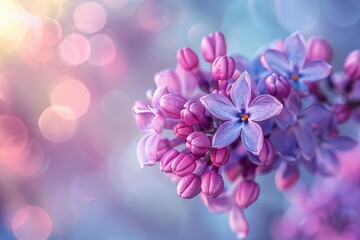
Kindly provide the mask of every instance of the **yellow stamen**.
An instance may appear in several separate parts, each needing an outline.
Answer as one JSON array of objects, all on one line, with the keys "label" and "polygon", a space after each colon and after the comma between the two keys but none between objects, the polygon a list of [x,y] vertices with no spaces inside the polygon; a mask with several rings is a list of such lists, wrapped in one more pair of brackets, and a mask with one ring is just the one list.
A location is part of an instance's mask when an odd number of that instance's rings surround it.
[{"label": "yellow stamen", "polygon": [[291,77],[291,78],[293,81],[297,81],[299,79],[299,75],[297,74],[293,74]]},{"label": "yellow stamen", "polygon": [[248,114],[243,114],[241,118],[241,121],[244,122],[248,120],[249,116]]}]

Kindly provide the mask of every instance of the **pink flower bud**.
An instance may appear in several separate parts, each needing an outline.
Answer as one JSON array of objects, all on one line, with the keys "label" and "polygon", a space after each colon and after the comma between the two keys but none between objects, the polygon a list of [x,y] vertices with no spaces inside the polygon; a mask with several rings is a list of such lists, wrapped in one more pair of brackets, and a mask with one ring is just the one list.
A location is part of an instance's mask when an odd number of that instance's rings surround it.
[{"label": "pink flower bud", "polygon": [[215,198],[220,195],[223,191],[224,187],[224,184],[223,179],[221,175],[214,171],[210,171],[210,172],[204,174],[201,179],[201,189],[203,193],[211,197]]},{"label": "pink flower bud", "polygon": [[226,46],[225,39],[222,33],[218,32],[214,32],[216,33],[211,33],[210,35],[206,36],[202,39],[201,47],[201,51],[204,58],[207,62],[212,62],[214,61],[216,57],[222,56],[226,54]]},{"label": "pink flower bud", "polygon": [[194,174],[190,174],[181,179],[177,186],[177,192],[181,197],[186,199],[195,197],[196,195],[200,193],[201,189],[201,181],[200,177]]},{"label": "pink flower bud", "polygon": [[195,131],[188,136],[186,140],[187,140],[186,146],[193,154],[197,155],[201,155],[205,154],[210,146],[210,141],[208,137],[205,133],[199,131]]},{"label": "pink flower bud", "polygon": [[351,80],[356,80],[360,78],[360,50],[354,50],[348,55],[344,63],[344,65],[343,67],[346,74],[349,78]]},{"label": "pink flower bud", "polygon": [[266,78],[266,87],[269,94],[279,99],[285,98],[285,97],[289,96],[291,88],[289,81],[280,75],[279,75],[275,73],[272,74]]},{"label": "pink flower bud", "polygon": [[176,150],[171,150],[164,154],[165,155],[161,158],[159,166],[160,170],[167,173],[171,173],[172,171],[171,165],[174,160],[179,154],[180,153]]},{"label": "pink flower bud", "polygon": [[172,162],[171,167],[173,172],[178,176],[182,177],[187,175],[191,173],[195,170],[196,166],[196,163],[194,157],[191,155],[183,153],[181,153],[177,156],[176,156]]},{"label": "pink flower bud", "polygon": [[298,180],[300,175],[299,170],[297,167],[291,166],[285,163],[282,163],[279,167],[276,172],[275,178],[275,182],[278,189],[283,190],[287,190],[291,188]]},{"label": "pink flower bud", "polygon": [[264,139],[263,146],[262,150],[261,150],[259,155],[258,156],[259,159],[262,163],[267,164],[271,164],[273,160],[274,156],[274,150],[273,146],[269,140],[268,139]]},{"label": "pink flower bud", "polygon": [[176,118],[174,119],[180,118],[180,113],[183,108],[185,103],[186,103],[186,99],[179,95],[169,93],[171,94],[167,94],[161,97],[160,101],[160,105],[165,114],[166,115],[171,118]]},{"label": "pink flower bud", "polygon": [[198,66],[199,62],[199,60],[195,52],[191,49],[186,47],[181,49],[177,52],[177,59],[179,63],[183,68],[187,70],[191,70]]},{"label": "pink flower bud", "polygon": [[236,202],[241,208],[245,208],[249,207],[252,203],[256,201],[259,195],[259,193],[260,189],[258,184],[252,180],[246,180],[242,182],[241,182],[238,187],[237,189],[235,198]]},{"label": "pink flower bud", "polygon": [[332,58],[333,52],[332,48],[329,42],[326,40],[322,38],[318,37],[311,37],[307,42],[306,51],[307,49],[307,61],[313,61],[311,60],[321,59],[330,62]]},{"label": "pink flower bud", "polygon": [[186,139],[193,131],[194,133],[193,127],[188,125],[184,122],[180,122],[174,126],[174,133],[177,137],[181,139]]},{"label": "pink flower bud", "polygon": [[190,100],[192,101],[188,101],[184,106],[184,109],[182,110],[180,114],[182,119],[190,126],[192,126],[200,124],[204,124],[208,123],[208,121],[205,115],[205,109],[203,105],[198,101]]},{"label": "pink flower bud", "polygon": [[217,167],[221,167],[223,165],[227,164],[230,158],[230,153],[228,149],[226,148],[224,148],[216,149],[215,148],[211,150],[210,154],[210,158],[213,165]]},{"label": "pink flower bud", "polygon": [[332,112],[334,113],[337,123],[339,124],[343,123],[348,120],[351,114],[351,110],[349,106],[346,104],[334,104],[332,107]]},{"label": "pink flower bud", "polygon": [[212,64],[212,73],[213,77],[217,80],[226,80],[230,79],[233,75],[235,70],[235,61],[232,57],[228,56],[220,56],[215,59]]}]

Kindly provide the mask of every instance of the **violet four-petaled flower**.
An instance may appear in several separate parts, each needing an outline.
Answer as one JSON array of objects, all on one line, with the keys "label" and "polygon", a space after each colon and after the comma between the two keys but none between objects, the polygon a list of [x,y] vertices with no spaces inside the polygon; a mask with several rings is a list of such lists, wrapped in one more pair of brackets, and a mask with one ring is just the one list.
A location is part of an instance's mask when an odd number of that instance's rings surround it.
[{"label": "violet four-petaled flower", "polygon": [[241,135],[242,143],[247,150],[257,155],[258,155],[261,150],[263,142],[263,135],[261,127],[256,122],[266,120],[279,114],[283,107],[282,103],[275,98],[269,95],[261,95],[252,100],[251,99],[251,76],[245,71],[236,82],[232,86],[230,93],[231,100],[220,94],[210,94],[199,99],[211,114],[216,118],[224,120],[223,124],[218,128],[213,138],[212,143],[213,147],[218,148],[222,148],[227,146],[235,141]]},{"label": "violet four-petaled flower", "polygon": [[266,51],[263,56],[267,66],[273,71],[281,75],[289,80],[293,87],[301,91],[306,91],[307,87],[303,81],[315,82],[325,78],[329,76],[333,68],[324,60],[319,59],[306,62],[306,50],[304,41],[302,35],[297,32],[287,37],[284,43],[284,47],[285,53],[272,49]]}]

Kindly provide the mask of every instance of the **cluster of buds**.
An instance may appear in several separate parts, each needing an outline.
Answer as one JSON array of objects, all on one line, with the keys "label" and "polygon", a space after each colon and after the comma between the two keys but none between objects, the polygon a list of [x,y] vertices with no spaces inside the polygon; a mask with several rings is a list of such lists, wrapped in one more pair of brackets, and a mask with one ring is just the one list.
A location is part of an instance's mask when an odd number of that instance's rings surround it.
[{"label": "cluster of buds", "polygon": [[175,69],[165,70],[155,75],[156,90],[148,92],[148,102],[136,101],[133,111],[138,128],[146,133],[139,142],[137,152],[138,159],[141,166],[159,165],[160,170],[177,182],[177,192],[183,198],[192,198],[200,194],[203,202],[214,213],[228,213],[230,226],[239,238],[244,238],[250,229],[242,212],[259,198],[260,188],[255,176],[276,171],[275,184],[281,191],[293,187],[300,177],[299,166],[304,165],[312,174],[331,175],[336,173],[338,163],[335,152],[350,150],[356,144],[351,138],[341,135],[337,125],[347,121],[358,110],[359,103],[355,90],[360,74],[360,51],[351,52],[345,61],[343,71],[333,74],[330,62],[333,54],[331,45],[323,38],[310,38],[306,43],[300,33],[294,33],[284,40],[277,40],[251,62],[238,55],[228,56],[225,39],[222,33],[216,32],[204,37],[200,47],[203,59],[211,65],[211,69],[205,70],[200,68],[198,55],[191,49],[186,47],[179,50],[177,54],[178,64]]}]

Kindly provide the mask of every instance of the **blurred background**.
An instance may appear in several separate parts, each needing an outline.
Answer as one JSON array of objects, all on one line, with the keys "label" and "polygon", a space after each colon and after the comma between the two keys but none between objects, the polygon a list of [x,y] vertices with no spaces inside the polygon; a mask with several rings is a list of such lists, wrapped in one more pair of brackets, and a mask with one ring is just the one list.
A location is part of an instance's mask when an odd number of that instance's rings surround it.
[{"label": "blurred background", "polygon": [[[146,90],[155,87],[153,77],[156,72],[176,66],[176,52],[180,47],[189,46],[199,53],[202,36],[214,31],[222,31],[226,37],[229,53],[240,53],[250,58],[254,57],[258,49],[271,42],[298,30],[306,37],[315,35],[325,37],[334,45],[334,70],[340,70],[345,57],[352,50],[360,47],[360,0],[239,0],[235,1],[179,0],[99,0],[95,1],[75,0],[0,0],[0,239],[18,239],[22,240],[61,239],[236,239],[228,225],[227,215],[212,215],[202,204],[199,198],[184,200],[177,197],[176,186],[164,176],[157,167],[140,169],[136,157],[136,145],[142,134],[136,127],[130,110],[135,100],[145,100]],[[285,210],[286,202],[274,185],[274,175],[258,178],[262,188],[260,199],[245,212],[251,227],[248,239],[270,239],[271,218]]]}]

